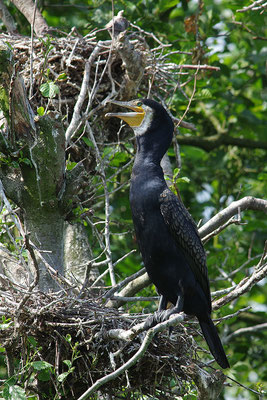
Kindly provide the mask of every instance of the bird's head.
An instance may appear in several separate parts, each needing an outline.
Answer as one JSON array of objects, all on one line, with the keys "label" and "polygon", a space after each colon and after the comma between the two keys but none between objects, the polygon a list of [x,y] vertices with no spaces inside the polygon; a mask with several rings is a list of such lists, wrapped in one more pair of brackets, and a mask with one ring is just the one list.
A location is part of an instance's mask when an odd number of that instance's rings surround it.
[{"label": "bird's head", "polygon": [[108,113],[104,116],[109,117],[116,117],[121,119],[127,123],[134,130],[135,136],[142,136],[150,131],[168,127],[171,131],[171,135],[173,130],[173,124],[171,119],[164,107],[155,101],[148,99],[138,99],[136,100],[128,101],[124,102],[118,101],[108,101],[111,103],[130,110],[132,110],[128,112],[124,112]]}]

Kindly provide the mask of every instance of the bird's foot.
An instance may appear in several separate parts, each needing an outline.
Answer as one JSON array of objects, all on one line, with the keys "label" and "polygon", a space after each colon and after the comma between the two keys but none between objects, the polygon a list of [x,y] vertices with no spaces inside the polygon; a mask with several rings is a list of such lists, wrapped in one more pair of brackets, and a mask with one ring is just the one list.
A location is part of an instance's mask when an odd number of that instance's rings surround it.
[{"label": "bird's foot", "polygon": [[159,323],[166,321],[169,317],[169,315],[165,312],[167,311],[158,311],[156,312],[150,316],[145,320],[144,329],[147,330],[153,327]]}]

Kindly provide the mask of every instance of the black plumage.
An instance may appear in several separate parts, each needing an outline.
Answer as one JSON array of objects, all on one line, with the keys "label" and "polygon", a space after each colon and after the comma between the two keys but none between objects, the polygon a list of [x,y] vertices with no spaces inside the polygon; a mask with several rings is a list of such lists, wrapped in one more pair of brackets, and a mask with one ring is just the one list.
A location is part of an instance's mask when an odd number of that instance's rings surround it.
[{"label": "black plumage", "polygon": [[[133,111],[129,113],[112,113],[107,116],[116,116],[127,122],[134,130],[136,136],[137,150],[131,178],[130,195],[130,201],[134,226],[138,243],[146,269],[151,280],[155,285],[161,297],[158,312],[146,322],[147,327],[151,326],[158,322],[168,319],[171,314],[183,311],[198,318],[202,331],[212,354],[222,368],[230,367],[216,329],[211,319],[211,300],[205,253],[196,225],[185,207],[167,186],[160,163],[171,142],[174,128],[172,120],[165,109],[158,103],[151,100],[145,99],[128,102],[116,102],[114,103],[129,108]],[[170,309],[166,309],[169,301],[175,306]]]}]

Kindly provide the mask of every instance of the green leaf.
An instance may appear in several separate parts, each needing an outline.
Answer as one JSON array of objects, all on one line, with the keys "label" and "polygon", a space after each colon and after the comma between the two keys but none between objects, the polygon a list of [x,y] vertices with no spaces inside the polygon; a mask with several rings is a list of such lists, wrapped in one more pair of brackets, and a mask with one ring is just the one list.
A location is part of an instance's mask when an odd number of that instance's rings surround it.
[{"label": "green leaf", "polygon": [[52,368],[53,366],[53,365],[45,361],[33,361],[31,364],[31,365],[34,369],[34,370],[38,371]]},{"label": "green leaf", "polygon": [[129,158],[129,154],[128,156],[127,152],[117,152],[111,160],[110,165],[117,167],[121,165],[119,164],[125,163]]},{"label": "green leaf", "polygon": [[43,116],[45,112],[45,111],[44,107],[38,107],[37,110],[37,112],[39,116]]},{"label": "green leaf", "polygon": [[43,96],[49,98],[54,98],[58,93],[59,95],[59,88],[54,82],[50,81],[45,83],[40,86],[40,90]]},{"label": "green leaf", "polygon": [[93,142],[86,137],[82,137],[82,139],[88,147],[93,147]]},{"label": "green leaf", "polygon": [[61,373],[57,378],[57,379],[59,382],[63,382],[67,377],[70,373],[69,371],[67,372]]},{"label": "green leaf", "polygon": [[63,364],[64,363],[69,367],[67,368],[71,368],[72,364],[73,363],[69,360],[63,360]]},{"label": "green leaf", "polygon": [[38,380],[45,382],[47,382],[51,380],[50,371],[47,369],[43,370],[41,370],[38,374],[37,376]]},{"label": "green leaf", "polygon": [[258,174],[258,180],[263,181],[267,181],[267,172],[262,172]]},{"label": "green leaf", "polygon": [[178,175],[180,171],[180,168],[175,168],[173,172],[173,180],[175,180]]},{"label": "green leaf", "polygon": [[177,183],[183,182],[186,183],[190,183],[190,179],[188,177],[184,176],[185,177],[181,177],[176,180]]},{"label": "green leaf", "polygon": [[12,386],[6,385],[3,391],[4,398],[8,400],[26,400],[26,394],[25,389],[17,385]]},{"label": "green leaf", "polygon": [[65,338],[68,343],[71,343],[72,339],[71,335],[69,334],[67,334]]},{"label": "green leaf", "polygon": [[195,97],[197,100],[202,99],[209,99],[213,97],[209,89],[205,88],[204,88],[198,93],[197,93]]},{"label": "green leaf", "polygon": [[33,336],[28,336],[27,341],[28,339],[28,341],[32,346],[36,348],[38,343],[37,342]]},{"label": "green leaf", "polygon": [[74,162],[68,161],[67,160],[66,166],[67,170],[72,170],[77,164],[77,163],[73,161]]},{"label": "green leaf", "polygon": [[63,80],[67,79],[67,77],[66,73],[61,73],[57,78],[57,80]]},{"label": "green leaf", "polygon": [[13,323],[13,321],[11,321],[6,323],[0,324],[0,330],[8,329]]},{"label": "green leaf", "polygon": [[177,0],[160,0],[160,2],[158,4],[158,8],[160,12],[161,13],[171,8],[172,8],[178,4],[180,2]]}]

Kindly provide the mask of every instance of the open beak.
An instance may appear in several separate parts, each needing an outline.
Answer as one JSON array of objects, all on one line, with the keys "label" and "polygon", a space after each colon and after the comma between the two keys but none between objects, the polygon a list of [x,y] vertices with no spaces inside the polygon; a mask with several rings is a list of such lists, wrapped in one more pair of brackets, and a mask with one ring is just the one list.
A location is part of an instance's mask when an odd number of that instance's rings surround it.
[{"label": "open beak", "polygon": [[108,118],[111,117],[116,117],[121,119],[125,121],[128,125],[132,127],[136,127],[140,126],[143,120],[145,115],[145,111],[142,105],[141,106],[142,102],[138,100],[128,101],[129,102],[113,101],[114,100],[108,102],[131,110],[133,111],[131,112],[112,113],[108,113],[104,116]]}]

